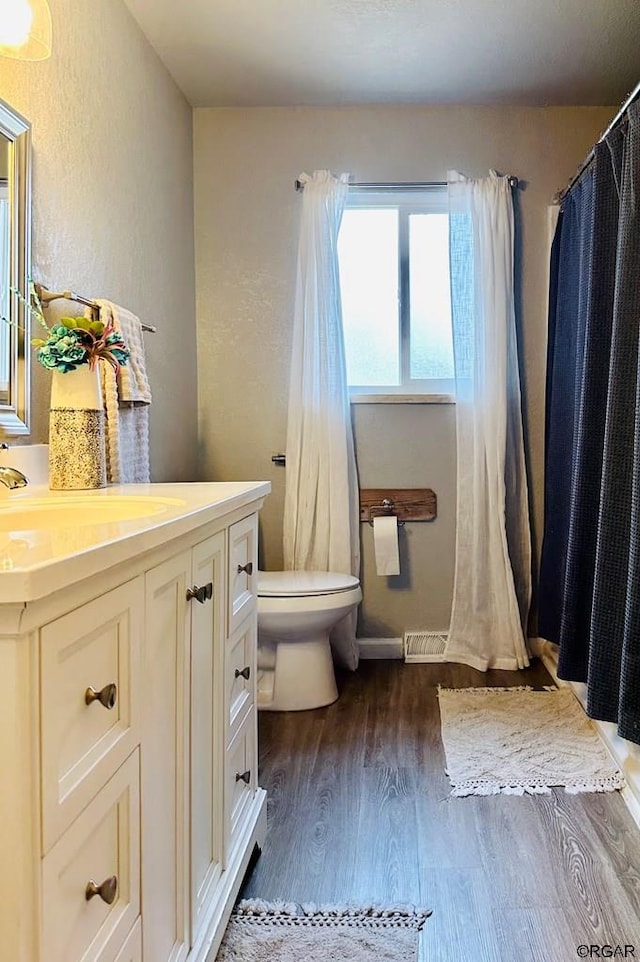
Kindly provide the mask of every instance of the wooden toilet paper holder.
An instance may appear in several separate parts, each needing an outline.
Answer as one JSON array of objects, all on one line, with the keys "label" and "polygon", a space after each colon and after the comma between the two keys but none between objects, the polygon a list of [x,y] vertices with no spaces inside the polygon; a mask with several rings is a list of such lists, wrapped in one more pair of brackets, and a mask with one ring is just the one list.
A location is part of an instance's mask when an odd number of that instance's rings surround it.
[{"label": "wooden toilet paper holder", "polygon": [[437,498],[435,492],[431,489],[360,489],[360,521],[367,522],[372,525],[375,517],[394,515],[398,518],[398,524],[402,525],[407,521],[433,521],[437,516]]}]

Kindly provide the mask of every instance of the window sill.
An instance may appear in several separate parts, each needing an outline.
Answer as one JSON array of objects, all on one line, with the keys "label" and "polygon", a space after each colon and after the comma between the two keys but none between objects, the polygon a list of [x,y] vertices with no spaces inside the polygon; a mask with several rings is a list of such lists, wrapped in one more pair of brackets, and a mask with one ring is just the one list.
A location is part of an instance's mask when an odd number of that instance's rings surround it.
[{"label": "window sill", "polygon": [[350,404],[455,404],[455,395],[451,394],[355,394],[350,396]]}]

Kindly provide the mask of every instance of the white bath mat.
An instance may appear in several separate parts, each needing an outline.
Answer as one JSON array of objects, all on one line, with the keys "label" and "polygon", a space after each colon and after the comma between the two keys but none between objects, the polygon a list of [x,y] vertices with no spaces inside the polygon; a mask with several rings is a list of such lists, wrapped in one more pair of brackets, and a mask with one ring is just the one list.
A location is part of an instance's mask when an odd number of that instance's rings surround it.
[{"label": "white bath mat", "polygon": [[568,793],[614,791],[625,786],[624,779],[570,688],[554,688],[538,691],[528,688],[486,688],[442,689],[438,693],[441,716],[442,737],[446,756],[447,770],[454,796],[503,794],[548,793],[551,787],[564,786]]},{"label": "white bath mat", "polygon": [[329,962],[416,962],[418,955],[418,934],[431,912],[410,907],[352,906],[319,906],[307,904],[272,902],[254,899],[241,902],[231,916],[216,962]]}]

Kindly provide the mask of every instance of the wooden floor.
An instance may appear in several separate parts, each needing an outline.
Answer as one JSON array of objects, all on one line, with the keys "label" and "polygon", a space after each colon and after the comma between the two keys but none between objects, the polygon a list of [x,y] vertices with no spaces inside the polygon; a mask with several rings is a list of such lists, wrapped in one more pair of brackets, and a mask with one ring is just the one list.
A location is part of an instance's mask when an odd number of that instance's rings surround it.
[{"label": "wooden floor", "polygon": [[567,962],[578,958],[579,945],[633,945],[636,952],[625,957],[640,960],[640,833],[618,793],[570,795],[559,789],[548,795],[452,798],[445,773],[436,687],[525,684],[541,687],[551,681],[539,662],[523,672],[481,672],[455,665],[406,665],[398,661],[364,661],[358,671],[340,678],[341,698],[330,707],[302,713],[260,713],[260,784],[268,791],[268,833],[265,847],[244,887],[242,896],[317,902],[414,903],[434,909],[423,933],[422,957],[432,962]]}]

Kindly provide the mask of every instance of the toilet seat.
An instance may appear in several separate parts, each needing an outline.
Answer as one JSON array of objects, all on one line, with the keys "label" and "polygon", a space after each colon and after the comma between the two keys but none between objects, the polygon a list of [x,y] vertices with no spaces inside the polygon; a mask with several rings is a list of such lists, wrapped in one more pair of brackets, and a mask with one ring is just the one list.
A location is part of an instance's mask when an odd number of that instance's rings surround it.
[{"label": "toilet seat", "polygon": [[353,576],[332,572],[304,571],[259,571],[258,576],[258,597],[271,598],[298,598],[331,595],[349,591],[359,586],[359,579]]}]

